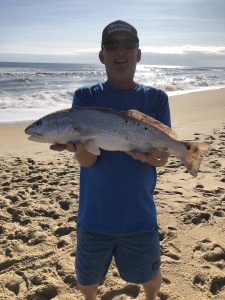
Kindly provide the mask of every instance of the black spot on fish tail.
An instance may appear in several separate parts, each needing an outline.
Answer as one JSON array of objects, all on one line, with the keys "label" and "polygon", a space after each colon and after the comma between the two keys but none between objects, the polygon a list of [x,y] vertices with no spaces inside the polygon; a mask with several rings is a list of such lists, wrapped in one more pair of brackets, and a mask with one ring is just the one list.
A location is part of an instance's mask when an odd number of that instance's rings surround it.
[{"label": "black spot on fish tail", "polygon": [[205,143],[191,142],[183,142],[184,145],[188,151],[186,152],[185,156],[181,158],[181,160],[184,165],[192,176],[196,177],[202,160],[205,155],[210,147],[210,145]]},{"label": "black spot on fish tail", "polygon": [[183,141],[183,143],[187,150],[191,150],[191,144],[188,142]]}]

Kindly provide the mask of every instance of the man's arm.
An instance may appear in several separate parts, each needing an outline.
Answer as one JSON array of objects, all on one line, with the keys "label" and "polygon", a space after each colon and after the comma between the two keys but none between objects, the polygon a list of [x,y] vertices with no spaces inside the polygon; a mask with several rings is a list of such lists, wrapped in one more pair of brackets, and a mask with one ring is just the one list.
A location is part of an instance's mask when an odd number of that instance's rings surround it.
[{"label": "man's arm", "polygon": [[75,158],[79,163],[81,166],[85,167],[89,167],[95,164],[96,161],[98,156],[95,155],[89,152],[85,149],[84,145],[80,144],[77,144],[69,143],[65,145],[59,144],[52,145],[51,144],[50,149],[56,151],[61,151],[66,150],[70,152],[73,152],[75,156]]}]

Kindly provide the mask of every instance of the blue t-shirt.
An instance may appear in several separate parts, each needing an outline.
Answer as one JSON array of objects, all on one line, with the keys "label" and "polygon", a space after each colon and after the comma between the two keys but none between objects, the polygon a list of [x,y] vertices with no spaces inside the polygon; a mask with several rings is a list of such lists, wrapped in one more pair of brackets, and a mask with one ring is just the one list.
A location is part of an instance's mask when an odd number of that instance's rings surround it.
[{"label": "blue t-shirt", "polygon": [[[156,168],[147,164],[134,159],[124,152],[110,151],[106,151],[101,149],[101,153],[94,165],[90,167],[81,167],[80,178],[80,195],[78,215],[78,222],[85,228],[101,232],[127,232],[148,229],[157,224],[156,208],[154,202],[153,193],[156,183]],[[163,91],[147,86],[137,84],[135,88],[126,91],[113,88],[107,81],[90,87],[79,88],[75,93],[73,101],[73,107],[78,106],[86,107],[89,106],[111,108],[117,111],[123,111],[131,109],[135,109],[153,117],[170,127],[170,115],[167,95]]]}]

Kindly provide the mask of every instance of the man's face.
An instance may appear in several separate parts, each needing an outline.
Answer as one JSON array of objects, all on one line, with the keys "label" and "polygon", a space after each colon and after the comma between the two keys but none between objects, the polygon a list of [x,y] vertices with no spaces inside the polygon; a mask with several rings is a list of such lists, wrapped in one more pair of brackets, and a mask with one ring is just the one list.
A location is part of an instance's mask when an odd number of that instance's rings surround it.
[{"label": "man's face", "polygon": [[[141,55],[141,51],[136,47],[130,48],[132,47],[132,43],[131,39],[129,35],[124,33],[120,33],[113,35],[110,39],[109,47],[105,46],[102,51],[100,51],[99,55],[101,62],[105,65],[107,74],[109,81],[133,81],[134,74],[136,69],[136,64],[140,61]],[[128,42],[131,41],[131,43]]]}]

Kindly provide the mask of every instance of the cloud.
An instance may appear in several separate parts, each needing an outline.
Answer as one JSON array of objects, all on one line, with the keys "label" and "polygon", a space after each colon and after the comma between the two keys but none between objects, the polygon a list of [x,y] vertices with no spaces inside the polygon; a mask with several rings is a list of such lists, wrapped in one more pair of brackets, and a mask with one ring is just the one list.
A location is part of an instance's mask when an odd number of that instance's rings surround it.
[{"label": "cloud", "polygon": [[154,53],[163,54],[185,54],[189,52],[196,52],[207,53],[218,54],[222,53],[225,54],[225,47],[221,46],[201,46],[185,45],[187,46],[183,46],[165,47],[142,47],[142,52]]},{"label": "cloud", "polygon": [[[225,67],[225,47],[221,46],[198,46],[186,45],[188,46],[164,47],[142,47],[142,58],[141,63],[146,64],[175,65],[179,65],[203,67]],[[47,49],[40,51],[35,50],[31,51],[24,51],[21,49],[16,53],[11,53],[6,51],[0,50],[0,61],[13,61],[36,62],[57,62],[80,63],[99,63],[98,56],[99,48],[87,48],[85,49],[53,49]]]},{"label": "cloud", "polygon": [[212,67],[225,67],[225,47],[217,47],[187,46],[183,46],[179,47],[172,47],[150,48],[144,48],[142,51],[142,63],[151,64],[165,64],[193,66]]}]

